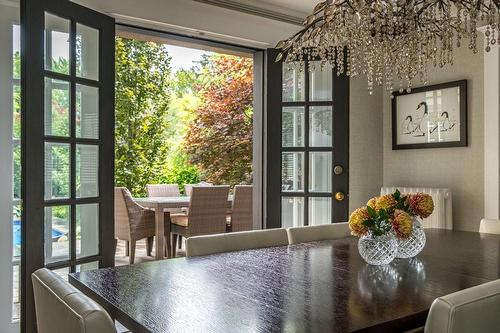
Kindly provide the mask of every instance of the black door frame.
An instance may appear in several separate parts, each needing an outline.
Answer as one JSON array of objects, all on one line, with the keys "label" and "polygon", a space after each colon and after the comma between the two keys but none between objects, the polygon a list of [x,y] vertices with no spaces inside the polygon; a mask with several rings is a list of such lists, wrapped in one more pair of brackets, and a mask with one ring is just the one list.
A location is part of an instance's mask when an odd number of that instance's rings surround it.
[{"label": "black door frame", "polygon": [[[21,103],[23,112],[22,123],[22,192],[23,206],[22,219],[21,300],[21,332],[36,332],[36,322],[31,275],[36,270],[42,267],[58,268],[71,266],[73,271],[75,265],[99,260],[100,267],[114,266],[114,224],[113,220],[114,192],[114,51],[115,22],[112,18],[66,0],[21,0],[21,18],[22,36],[21,41],[22,69],[21,78],[22,92]],[[93,203],[99,203],[99,255],[79,259],[75,258],[75,240],[71,241],[71,259],[59,265],[44,265],[44,206],[58,204],[57,199],[50,202],[44,200],[44,146],[46,138],[44,131],[44,76],[63,79],[71,83],[71,127],[74,135],[75,91],[76,82],[99,87],[99,139],[55,138],[49,138],[53,142],[60,141],[70,145],[73,150],[71,154],[71,172],[73,177],[75,170],[75,147],[77,143],[90,143],[99,145],[99,196],[95,198],[81,199],[75,198],[74,186],[69,200],[59,200],[60,204],[71,205]],[[45,11],[70,20],[70,56],[71,62],[70,75],[60,75],[47,72],[44,68],[44,15]],[[99,82],[76,78],[75,56],[76,22],[100,30],[99,59]],[[75,214],[73,208],[71,223],[75,231]]]},{"label": "black door frame", "polygon": [[[335,67],[333,71],[333,102],[309,102],[309,74],[304,74],[305,84],[305,102],[282,102],[282,62],[274,62],[280,51],[273,49],[268,49],[266,53],[266,93],[267,122],[266,131],[267,135],[266,210],[265,228],[281,228],[281,197],[302,197],[307,199],[310,193],[307,184],[309,166],[307,153],[313,151],[324,151],[320,148],[310,147],[306,144],[304,148],[287,148],[286,151],[305,151],[304,160],[304,192],[282,193],[281,188],[281,157],[284,150],[281,146],[282,139],[281,116],[282,107],[299,105],[305,106],[306,111],[310,106],[333,105],[333,125],[332,129],[333,135],[332,140],[334,147],[332,158],[332,174],[334,165],[340,165],[343,169],[342,173],[332,175],[332,193],[314,193],[312,197],[332,197],[332,223],[347,221],[349,197],[348,193],[349,185],[349,79],[345,73],[338,75]],[[304,200],[304,224],[308,226],[308,200]],[[334,194],[338,192],[345,194],[344,200],[336,201]],[[305,133],[308,133],[309,115],[305,115]],[[304,141],[308,142],[307,134]]]}]

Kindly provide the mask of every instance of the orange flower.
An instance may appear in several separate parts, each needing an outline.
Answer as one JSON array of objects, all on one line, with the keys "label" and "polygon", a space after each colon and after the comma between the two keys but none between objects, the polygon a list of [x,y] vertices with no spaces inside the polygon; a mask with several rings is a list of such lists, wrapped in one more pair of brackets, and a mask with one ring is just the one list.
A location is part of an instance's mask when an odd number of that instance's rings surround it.
[{"label": "orange flower", "polygon": [[424,193],[418,192],[419,193],[409,194],[406,198],[406,202],[411,212],[412,213],[422,218],[426,218],[431,215],[434,209],[434,205],[432,197],[429,195]]},{"label": "orange flower", "polygon": [[355,236],[362,236],[366,234],[368,232],[368,228],[363,224],[363,222],[370,219],[368,212],[366,208],[366,207],[356,209],[350,216],[349,221],[349,226],[351,230],[351,234]]},{"label": "orange flower", "polygon": [[395,210],[394,215],[392,222],[393,228],[398,238],[404,239],[409,237],[410,236],[412,231],[413,225],[412,217],[407,213],[401,210]]},{"label": "orange flower", "polygon": [[367,206],[372,207],[370,208],[376,209],[377,197],[375,197],[371,198],[367,203]]},{"label": "orange flower", "polygon": [[388,194],[377,197],[375,197],[371,199],[367,202],[367,206],[368,206],[376,210],[384,209],[388,211],[394,209],[397,204],[397,202],[392,195],[393,194]]}]

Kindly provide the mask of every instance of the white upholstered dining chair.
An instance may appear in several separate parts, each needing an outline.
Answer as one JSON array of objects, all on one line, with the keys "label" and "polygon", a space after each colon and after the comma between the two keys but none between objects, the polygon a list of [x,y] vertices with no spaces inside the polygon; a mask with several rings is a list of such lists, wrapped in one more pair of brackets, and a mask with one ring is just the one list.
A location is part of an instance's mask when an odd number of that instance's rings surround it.
[{"label": "white upholstered dining chair", "polygon": [[480,222],[479,232],[481,233],[500,234],[500,220],[491,219],[487,219],[483,218]]},{"label": "white upholstered dining chair", "polygon": [[346,237],[350,235],[350,231],[349,227],[348,222],[344,222],[340,223],[337,223],[311,226],[293,227],[287,229],[289,244],[294,244],[308,242],[327,240]]},{"label": "white upholstered dining chair", "polygon": [[436,299],[431,306],[425,327],[425,333],[469,333],[473,332],[492,333],[500,331],[500,280],[496,280],[487,283],[447,295]]},{"label": "white upholstered dining chair", "polygon": [[257,230],[249,231],[235,232],[224,234],[211,235],[203,236],[191,237],[186,240],[186,256],[189,257],[200,256],[218,253],[260,248],[288,245],[288,241],[287,234],[285,229],[278,229]]},{"label": "white upholstered dining chair", "polygon": [[116,333],[116,329],[112,320],[107,312],[99,305],[65,281],[55,273],[43,267],[32,274],[32,281],[34,294],[37,328],[38,333],[71,332],[85,332]]}]

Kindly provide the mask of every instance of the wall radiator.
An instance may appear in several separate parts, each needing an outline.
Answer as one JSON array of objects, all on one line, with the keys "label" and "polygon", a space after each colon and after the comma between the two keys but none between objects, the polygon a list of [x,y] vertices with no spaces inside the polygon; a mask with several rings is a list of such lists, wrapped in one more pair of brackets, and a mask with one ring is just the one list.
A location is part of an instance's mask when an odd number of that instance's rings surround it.
[{"label": "wall radiator", "polygon": [[407,187],[381,187],[381,195],[392,193],[397,189],[402,193],[421,192],[426,193],[432,196],[434,203],[434,211],[432,215],[425,219],[423,219],[423,228],[430,228],[453,229],[452,210],[452,195],[450,190],[446,188],[429,188]]}]

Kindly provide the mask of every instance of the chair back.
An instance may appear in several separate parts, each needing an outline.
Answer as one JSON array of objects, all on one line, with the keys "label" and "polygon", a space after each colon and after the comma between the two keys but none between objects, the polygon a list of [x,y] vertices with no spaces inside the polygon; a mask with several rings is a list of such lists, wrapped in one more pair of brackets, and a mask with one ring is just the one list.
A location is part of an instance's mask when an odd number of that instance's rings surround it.
[{"label": "chair back", "polygon": [[235,232],[223,234],[189,237],[186,241],[186,257],[200,256],[218,253],[237,251],[260,248],[288,245],[288,241],[286,229],[281,228],[279,229],[272,229]]},{"label": "chair back", "polygon": [[116,329],[112,320],[108,314],[103,308],[65,281],[55,273],[43,267],[32,274],[32,279],[34,295],[36,315],[37,329],[38,333],[71,332],[85,332],[116,333]]},{"label": "chair back", "polygon": [[346,237],[350,235],[350,231],[349,227],[348,222],[344,222],[340,223],[337,223],[320,225],[297,227],[288,228],[287,231],[289,244],[294,244],[308,242],[327,240],[342,238]]},{"label": "chair back", "polygon": [[186,196],[191,196],[193,186],[194,187],[210,187],[214,185],[211,183],[205,182],[201,182],[197,184],[185,184],[184,187]]},{"label": "chair back", "polygon": [[431,306],[425,327],[425,333],[465,333],[474,332],[489,333],[498,332],[500,327],[500,318],[499,314],[500,304],[500,280],[496,280],[484,284],[456,292],[436,299]]},{"label": "chair back", "polygon": [[179,188],[177,184],[150,184],[146,185],[148,196],[149,197],[178,197],[180,196],[180,192]]},{"label": "chair back", "polygon": [[124,193],[129,191],[124,187],[115,187],[114,192],[114,216],[115,234],[115,238],[122,239],[130,239],[130,225],[128,212]]},{"label": "chair back", "polygon": [[207,234],[224,233],[226,229],[226,214],[228,206],[228,202],[229,186],[221,186],[201,187],[195,186],[192,190],[188,214],[189,232],[190,235],[200,235]]},{"label": "chair back", "polygon": [[479,233],[480,232],[481,233],[500,234],[500,220],[488,219],[483,218],[480,223]]},{"label": "chair back", "polygon": [[252,200],[253,192],[253,186],[249,185],[236,185],[234,189],[234,193],[233,200],[231,218],[231,231],[245,231],[253,229],[253,214],[252,216],[253,206]]}]

